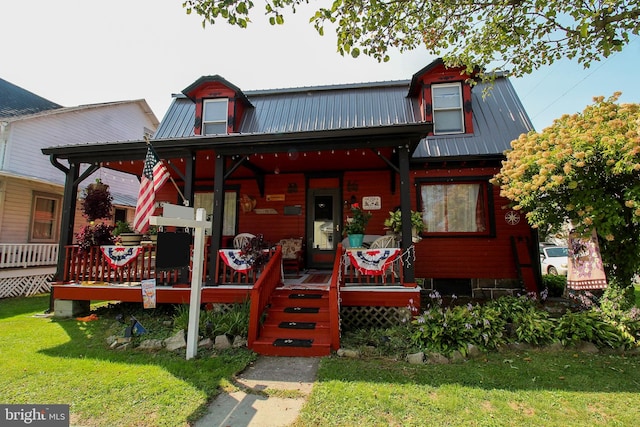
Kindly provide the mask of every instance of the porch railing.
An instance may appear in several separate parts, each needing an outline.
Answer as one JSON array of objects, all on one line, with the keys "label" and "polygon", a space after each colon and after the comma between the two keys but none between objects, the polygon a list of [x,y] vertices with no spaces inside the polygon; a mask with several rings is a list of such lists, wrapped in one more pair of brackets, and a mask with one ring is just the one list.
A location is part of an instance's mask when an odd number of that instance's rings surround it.
[{"label": "porch railing", "polygon": [[331,339],[330,345],[332,350],[338,350],[340,346],[341,327],[340,316],[340,297],[339,292],[340,288],[344,283],[344,277],[341,273],[343,268],[344,250],[340,242],[337,249],[332,273],[332,277],[329,289],[329,319]]},{"label": "porch railing", "polygon": [[[159,284],[191,284],[191,277],[181,277],[182,269],[157,270],[155,265],[156,251],[155,245],[142,245],[140,254],[125,266],[115,267],[111,266],[103,255],[99,247],[92,247],[87,251],[81,251],[79,245],[66,246],[63,280],[66,283],[97,282],[119,283],[138,282],[147,279],[156,279]],[[203,270],[203,281],[206,277],[206,261]],[[208,248],[205,248],[205,261],[208,255]],[[189,268],[189,273],[193,269]]]},{"label": "porch railing", "polygon": [[56,265],[58,254],[58,244],[32,243],[22,243],[20,244],[0,244],[0,268],[25,268],[39,266]]},{"label": "porch railing", "polygon": [[250,349],[257,338],[262,318],[272,293],[282,282],[282,247],[278,245],[254,285],[251,292],[251,301],[250,316],[247,342]]}]

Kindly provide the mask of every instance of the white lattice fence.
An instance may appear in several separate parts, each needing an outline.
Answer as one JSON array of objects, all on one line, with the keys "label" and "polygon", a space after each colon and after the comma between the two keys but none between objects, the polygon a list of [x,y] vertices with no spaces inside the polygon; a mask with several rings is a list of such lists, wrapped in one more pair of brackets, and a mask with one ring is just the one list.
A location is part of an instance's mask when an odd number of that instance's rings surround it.
[{"label": "white lattice fence", "polygon": [[341,309],[341,322],[343,330],[351,330],[367,328],[384,328],[400,324],[404,321],[410,320],[411,312],[405,307],[390,307],[368,306],[343,306]]},{"label": "white lattice fence", "polygon": [[18,297],[23,296],[29,296],[49,292],[51,288],[50,283],[53,278],[54,274],[43,274],[18,277],[8,277],[0,278],[0,298]]}]

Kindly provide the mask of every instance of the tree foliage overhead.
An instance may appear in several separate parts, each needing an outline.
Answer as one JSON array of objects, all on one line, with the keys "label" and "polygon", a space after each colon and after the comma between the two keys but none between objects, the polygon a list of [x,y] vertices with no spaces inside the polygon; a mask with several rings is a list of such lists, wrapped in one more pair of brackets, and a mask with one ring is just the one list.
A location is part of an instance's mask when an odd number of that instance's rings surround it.
[{"label": "tree foliage overhead", "polygon": [[[475,66],[498,62],[497,68],[510,69],[515,76],[521,76],[564,57],[577,59],[585,67],[622,49],[629,41],[630,34],[640,34],[640,5],[638,0],[488,0],[479,2],[468,0],[336,0],[328,7],[319,6],[310,21],[322,36],[327,26],[335,27],[338,52],[356,57],[362,53],[382,61],[389,61],[389,49],[394,48],[401,52],[424,46],[429,53],[443,57],[448,65],[466,65],[470,71]],[[195,12],[203,17],[203,26],[214,23],[219,19],[243,28],[247,27],[254,4],[252,0],[187,0],[182,4],[188,14]],[[284,23],[283,12],[290,10],[295,13],[298,8],[313,0],[265,0],[265,13],[272,25]],[[329,2],[317,2],[325,5]]]},{"label": "tree foliage overhead", "polygon": [[492,182],[501,186],[501,195],[512,201],[515,209],[522,209],[531,225],[547,232],[549,226],[558,228],[568,220],[579,234],[589,235],[594,226],[598,235],[603,261],[609,278],[626,287],[640,267],[640,104],[617,104],[620,92],[607,99],[599,97],[581,113],[563,116],[541,133],[531,132],[514,141],[500,172]]}]

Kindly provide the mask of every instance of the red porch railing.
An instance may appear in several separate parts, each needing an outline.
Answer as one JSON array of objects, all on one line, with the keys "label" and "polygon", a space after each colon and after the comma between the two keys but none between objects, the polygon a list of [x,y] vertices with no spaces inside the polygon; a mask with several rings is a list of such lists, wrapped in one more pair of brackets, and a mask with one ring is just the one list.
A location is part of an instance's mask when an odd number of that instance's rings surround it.
[{"label": "red porch railing", "polygon": [[248,333],[248,347],[252,349],[253,343],[257,340],[260,327],[260,323],[272,293],[282,282],[282,250],[281,246],[277,246],[275,251],[270,258],[253,287],[251,293],[251,300],[250,315]]},{"label": "red porch railing", "polygon": [[[164,270],[156,270],[155,263],[156,249],[155,245],[143,245],[141,252],[138,256],[125,266],[117,267],[111,266],[103,255],[99,247],[92,247],[87,251],[81,251],[78,245],[65,246],[65,258],[63,278],[63,283],[99,282],[116,283],[139,282],[143,280],[155,278],[159,283],[168,284],[175,284],[182,283],[187,284],[191,282],[191,272],[188,279],[180,279],[180,269]],[[205,247],[203,274],[204,281],[207,274],[207,268],[208,247]]]},{"label": "red porch railing", "polygon": [[344,283],[344,278],[341,272],[343,268],[343,258],[344,250],[340,242],[337,249],[332,273],[332,277],[329,289],[329,320],[331,339],[330,344],[331,350],[338,350],[340,346],[341,327],[340,324],[340,301],[339,292],[340,288]]}]

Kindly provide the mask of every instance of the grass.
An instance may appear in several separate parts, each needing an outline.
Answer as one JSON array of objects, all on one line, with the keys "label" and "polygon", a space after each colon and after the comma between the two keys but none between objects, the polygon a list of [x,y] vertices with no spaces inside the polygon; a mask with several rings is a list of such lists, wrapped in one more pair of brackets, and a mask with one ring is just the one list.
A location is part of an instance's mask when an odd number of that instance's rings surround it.
[{"label": "grass", "polygon": [[[238,350],[213,357],[211,352],[199,350],[198,358],[187,362],[184,357],[184,351],[176,353],[162,352],[150,353],[134,350],[111,350],[105,339],[110,335],[122,336],[125,326],[114,319],[118,310],[97,310],[99,321],[81,322],[75,319],[57,320],[34,316],[43,312],[48,306],[49,294],[34,297],[0,300],[0,372],[0,394],[3,403],[30,404],[62,403],[70,405],[71,423],[86,426],[185,426],[203,415],[210,400],[224,387],[228,386],[230,377],[243,369],[255,357],[250,351]],[[166,336],[172,331],[161,322],[167,318],[167,313],[150,311],[136,314],[137,318],[149,331],[148,337]],[[130,313],[124,313],[127,320]]]},{"label": "grass", "polygon": [[339,426],[350,425],[373,426],[385,425],[394,426],[512,426],[592,426],[596,425],[619,426],[636,425],[640,412],[637,402],[640,395],[640,358],[617,355],[589,355],[567,351],[555,352],[534,351],[522,353],[493,353],[479,360],[447,365],[414,365],[382,359],[356,359],[326,358],[321,361],[318,380],[295,426]]}]

